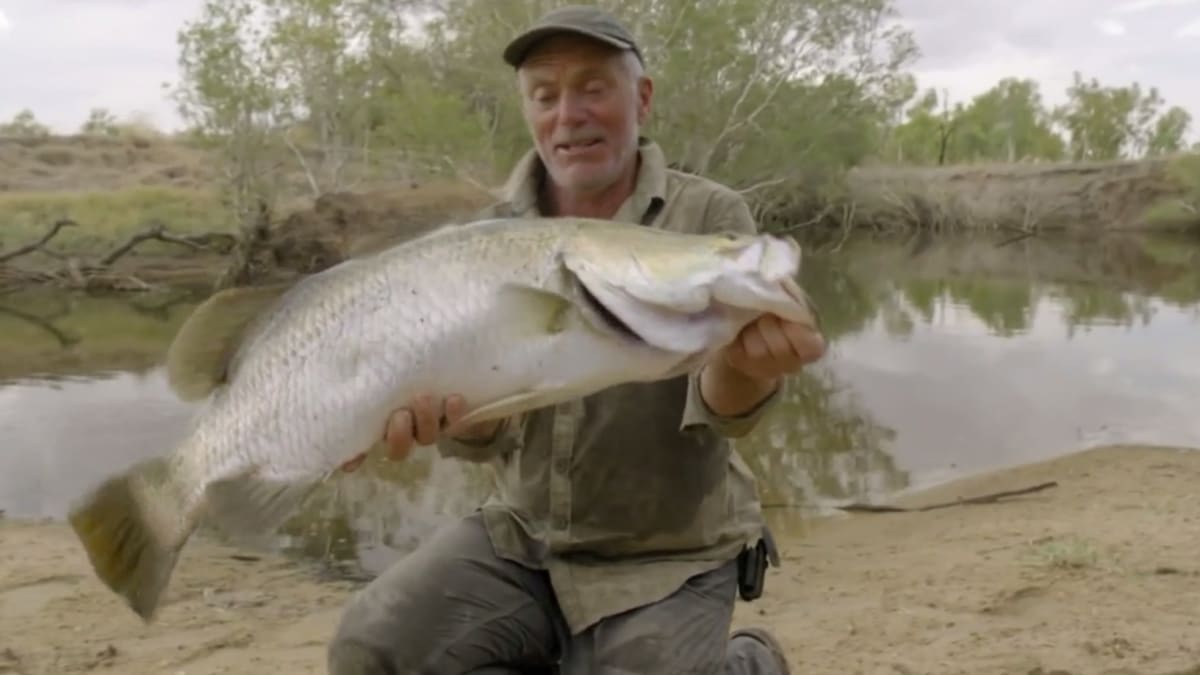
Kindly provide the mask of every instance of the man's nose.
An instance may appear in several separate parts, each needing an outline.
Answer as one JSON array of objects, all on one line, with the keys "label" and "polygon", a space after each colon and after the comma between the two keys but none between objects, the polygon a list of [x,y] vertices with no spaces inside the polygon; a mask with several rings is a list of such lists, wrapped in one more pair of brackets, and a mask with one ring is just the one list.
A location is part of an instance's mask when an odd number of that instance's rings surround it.
[{"label": "man's nose", "polygon": [[581,95],[571,92],[565,92],[559,97],[557,114],[559,123],[568,126],[577,125],[583,123],[586,119],[586,102]]}]

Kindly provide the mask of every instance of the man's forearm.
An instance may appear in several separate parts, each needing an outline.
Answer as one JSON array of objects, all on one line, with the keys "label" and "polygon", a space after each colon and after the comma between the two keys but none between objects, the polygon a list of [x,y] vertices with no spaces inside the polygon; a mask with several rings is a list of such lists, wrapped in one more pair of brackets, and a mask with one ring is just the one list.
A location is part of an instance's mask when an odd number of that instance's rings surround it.
[{"label": "man's forearm", "polygon": [[751,378],[719,359],[703,367],[700,377],[700,393],[705,404],[713,413],[723,416],[736,416],[750,411],[774,392],[780,384],[780,378],[760,379]]}]

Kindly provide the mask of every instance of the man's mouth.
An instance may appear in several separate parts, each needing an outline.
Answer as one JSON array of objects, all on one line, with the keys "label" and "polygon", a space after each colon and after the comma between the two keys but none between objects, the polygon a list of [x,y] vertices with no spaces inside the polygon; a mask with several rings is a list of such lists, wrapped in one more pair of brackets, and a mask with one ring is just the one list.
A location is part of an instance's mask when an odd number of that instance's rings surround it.
[{"label": "man's mouth", "polygon": [[587,139],[576,142],[555,144],[555,152],[569,155],[589,150],[603,143],[602,139]]}]

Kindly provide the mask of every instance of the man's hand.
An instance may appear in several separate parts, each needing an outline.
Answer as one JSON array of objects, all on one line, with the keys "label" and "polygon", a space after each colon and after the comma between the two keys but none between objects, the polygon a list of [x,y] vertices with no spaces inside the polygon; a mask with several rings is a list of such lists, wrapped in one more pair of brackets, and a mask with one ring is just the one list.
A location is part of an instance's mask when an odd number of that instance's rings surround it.
[{"label": "man's hand", "polygon": [[[430,445],[437,441],[443,429],[440,423],[444,418],[446,429],[453,428],[468,409],[464,397],[457,395],[448,396],[439,407],[430,395],[422,395],[414,398],[409,407],[396,410],[390,417],[383,434],[388,446],[388,458],[399,462],[407,457],[415,444]],[[487,439],[496,433],[500,420],[479,423],[462,431],[455,437],[467,440]],[[359,468],[366,459],[364,452],[342,465],[342,471],[351,472]]]},{"label": "man's hand", "polygon": [[736,340],[723,351],[726,363],[748,377],[761,380],[775,380],[783,376],[795,373],[805,366],[820,359],[824,354],[826,346],[823,336],[809,324],[788,322],[768,313],[743,329]]},{"label": "man's hand", "polygon": [[824,337],[813,327],[807,324],[787,322],[774,315],[765,315],[743,329],[735,340],[705,367],[701,374],[701,392],[705,401],[714,412],[720,415],[736,415],[750,409],[774,391],[783,376],[794,373],[823,356],[826,348]]}]

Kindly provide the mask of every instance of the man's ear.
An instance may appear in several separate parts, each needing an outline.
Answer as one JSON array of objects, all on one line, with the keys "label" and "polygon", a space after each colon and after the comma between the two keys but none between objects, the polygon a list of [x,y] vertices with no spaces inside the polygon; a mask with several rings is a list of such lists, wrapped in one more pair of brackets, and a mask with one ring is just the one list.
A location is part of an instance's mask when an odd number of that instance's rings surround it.
[{"label": "man's ear", "polygon": [[639,78],[637,86],[638,98],[638,121],[640,125],[644,125],[650,113],[654,89],[653,80],[648,76],[643,76]]}]

